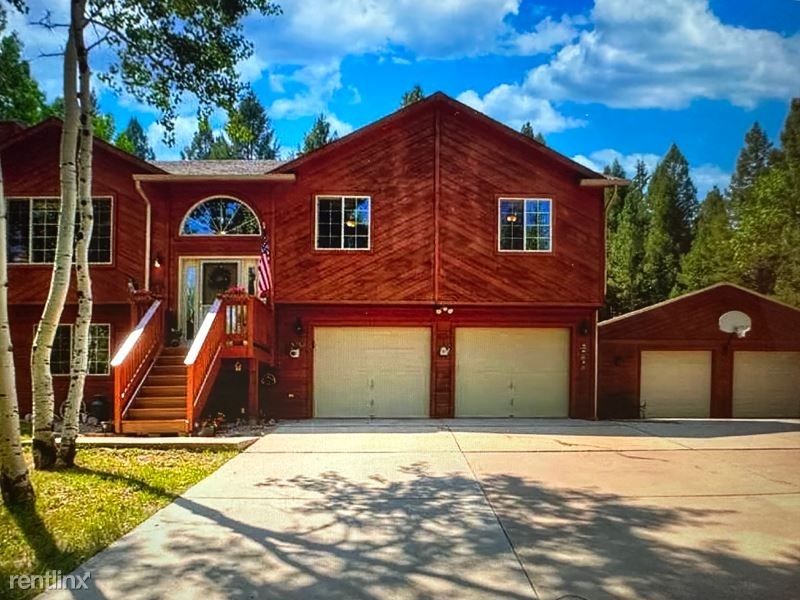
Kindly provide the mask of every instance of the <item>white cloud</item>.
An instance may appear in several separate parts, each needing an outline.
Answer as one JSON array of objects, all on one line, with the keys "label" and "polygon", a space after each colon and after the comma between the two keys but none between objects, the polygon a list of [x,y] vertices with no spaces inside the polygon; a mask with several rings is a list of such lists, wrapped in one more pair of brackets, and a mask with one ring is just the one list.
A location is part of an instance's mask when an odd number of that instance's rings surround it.
[{"label": "white cloud", "polygon": [[[648,174],[652,174],[662,157],[652,153],[638,153],[624,154],[614,149],[607,148],[592,152],[588,156],[579,154],[571,158],[577,162],[597,172],[602,172],[605,166],[610,166],[615,159],[620,163],[629,179],[633,177],[636,171],[636,166],[639,161],[643,162],[647,168]],[[702,200],[715,184],[722,191],[729,185],[731,174],[716,165],[706,163],[695,167],[690,167],[690,176],[696,187],[698,199]]]},{"label": "white cloud", "polygon": [[584,121],[560,114],[551,103],[526,92],[518,86],[503,84],[498,86],[482,97],[473,90],[468,90],[458,95],[458,100],[516,129],[520,129],[524,122],[530,121],[534,130],[538,133],[546,134],[586,125]]},{"label": "white cloud", "polygon": [[285,96],[273,102],[268,111],[271,117],[277,119],[285,118],[294,119],[326,112],[328,103],[336,92],[342,89],[340,66],[338,59],[322,63],[313,64],[296,69],[290,74],[280,76],[281,87],[285,89],[293,87],[299,90],[293,94]]},{"label": "white cloud", "polygon": [[562,46],[575,40],[579,34],[578,26],[583,26],[587,22],[582,16],[572,17],[565,15],[557,22],[548,17],[539,22],[531,32],[522,32],[511,37],[508,43],[509,48],[513,50],[513,54],[532,55],[547,53],[558,47]]},{"label": "white cloud", "polygon": [[762,98],[784,98],[795,94],[800,87],[800,36],[784,37],[773,31],[748,29],[724,24],[712,13],[707,0],[597,0],[591,15],[594,28],[581,34],[577,42],[561,49],[553,60],[530,71],[523,87],[551,100],[567,99],[586,102],[601,102],[612,107],[631,108],[684,108],[695,98],[726,99],[738,106],[752,107]]},{"label": "white cloud", "polygon": [[181,158],[180,153],[183,148],[189,145],[194,135],[198,128],[198,121],[197,116],[178,116],[174,122],[174,132],[175,142],[173,146],[168,146],[164,141],[164,128],[161,124],[154,122],[147,127],[146,133],[148,141],[152,147],[158,160],[177,160]]},{"label": "white cloud", "polygon": [[331,134],[335,133],[338,137],[342,137],[352,132],[355,129],[352,125],[338,118],[335,114],[332,113],[326,116],[326,117],[331,126]]}]

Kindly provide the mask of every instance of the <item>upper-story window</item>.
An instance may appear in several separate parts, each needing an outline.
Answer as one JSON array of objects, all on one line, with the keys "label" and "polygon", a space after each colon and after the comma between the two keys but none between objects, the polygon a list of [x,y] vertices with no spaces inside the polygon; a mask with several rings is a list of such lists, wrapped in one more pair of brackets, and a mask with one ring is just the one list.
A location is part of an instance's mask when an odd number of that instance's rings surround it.
[{"label": "upper-story window", "polygon": [[244,203],[236,199],[225,197],[214,197],[205,200],[194,206],[186,215],[181,228],[181,235],[215,236],[220,235],[260,235],[260,223],[255,213]]},{"label": "upper-story window", "polygon": [[552,200],[544,198],[534,198],[518,199],[500,198],[499,203],[499,251],[517,251],[548,252],[552,250]]},{"label": "upper-story window", "polygon": [[[60,203],[60,198],[46,197],[33,197],[29,198],[8,198],[8,259],[10,263],[29,263],[40,264],[53,263],[55,255]],[[110,198],[93,198],[94,222],[92,236],[88,249],[89,263],[108,264],[112,262],[112,202]]]},{"label": "upper-story window", "polygon": [[370,246],[370,198],[363,196],[318,196],[316,200],[316,249],[325,249],[368,250]]}]

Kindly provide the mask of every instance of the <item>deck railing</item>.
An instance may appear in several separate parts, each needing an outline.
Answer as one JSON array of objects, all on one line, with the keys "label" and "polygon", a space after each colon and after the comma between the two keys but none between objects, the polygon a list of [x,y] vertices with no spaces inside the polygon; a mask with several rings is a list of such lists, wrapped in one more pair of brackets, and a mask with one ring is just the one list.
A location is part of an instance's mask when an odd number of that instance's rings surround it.
[{"label": "deck railing", "polygon": [[207,313],[194,339],[184,362],[187,368],[186,397],[186,416],[190,430],[201,414],[220,366],[221,359],[220,354],[225,344],[226,338],[226,317],[225,304],[222,299],[217,298]]},{"label": "deck railing", "polygon": [[144,377],[156,358],[164,338],[164,312],[161,300],[155,300],[133,330],[127,337],[111,362],[111,366],[114,370],[114,415],[115,431],[121,431],[122,419],[133,397],[143,381]]},{"label": "deck railing", "polygon": [[272,354],[273,321],[273,311],[269,306],[254,296],[226,294],[221,296],[225,304],[226,326],[226,347],[251,345]]}]

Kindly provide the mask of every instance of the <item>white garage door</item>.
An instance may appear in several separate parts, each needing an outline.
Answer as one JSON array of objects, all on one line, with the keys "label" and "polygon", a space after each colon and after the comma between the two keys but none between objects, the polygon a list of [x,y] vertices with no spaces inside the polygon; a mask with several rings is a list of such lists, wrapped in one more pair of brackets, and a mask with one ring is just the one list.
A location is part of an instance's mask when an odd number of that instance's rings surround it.
[{"label": "white garage door", "polygon": [[539,329],[529,328],[455,328],[456,377],[455,416],[463,417],[567,417],[569,410],[569,330],[552,328]]},{"label": "white garage door", "polygon": [[756,418],[783,417],[800,418],[800,352],[764,352],[742,351],[734,353],[733,406],[732,413],[735,418]]},{"label": "white garage door", "polygon": [[431,339],[429,328],[395,327],[319,327],[314,329],[314,391],[315,417],[426,417],[429,413]]},{"label": "white garage door", "polygon": [[712,351],[642,351],[641,356],[641,376],[640,399],[644,418],[660,418],[664,417],[685,418],[699,418],[708,417],[710,413]]}]

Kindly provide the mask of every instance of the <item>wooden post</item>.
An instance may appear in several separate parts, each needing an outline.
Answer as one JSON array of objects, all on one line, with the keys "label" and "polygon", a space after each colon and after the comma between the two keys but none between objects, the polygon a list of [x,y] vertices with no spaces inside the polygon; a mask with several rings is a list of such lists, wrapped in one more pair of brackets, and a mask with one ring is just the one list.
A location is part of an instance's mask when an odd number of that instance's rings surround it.
[{"label": "wooden post", "polygon": [[259,415],[259,362],[256,358],[252,358],[248,361],[249,365],[248,400],[247,409],[249,420],[258,419]]}]

